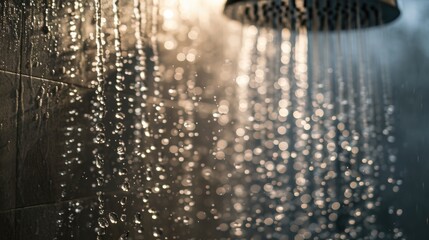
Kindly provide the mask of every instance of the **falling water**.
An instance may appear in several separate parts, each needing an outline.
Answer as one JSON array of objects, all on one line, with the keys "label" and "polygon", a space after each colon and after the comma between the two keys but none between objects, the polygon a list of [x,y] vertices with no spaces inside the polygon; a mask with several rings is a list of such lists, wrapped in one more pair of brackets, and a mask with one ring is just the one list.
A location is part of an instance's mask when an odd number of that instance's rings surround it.
[{"label": "falling water", "polygon": [[[123,93],[126,89],[124,72],[125,74],[123,54],[121,38],[120,3],[122,1],[117,0],[113,0],[112,4],[113,18],[114,45],[115,61],[115,66],[116,74],[114,84],[114,91],[113,89],[115,106],[112,114],[115,120],[113,124],[113,136],[114,142],[112,142],[113,148],[116,149],[116,154],[118,166],[116,170],[117,177],[119,180],[120,189],[125,193],[130,192],[131,185],[128,174],[128,165],[129,157],[126,156],[129,143],[125,137],[126,125],[125,126],[126,110],[126,104],[124,101],[126,98]],[[111,224],[116,224],[118,221],[126,218],[126,196],[121,196],[120,199],[122,212],[120,213],[113,211],[108,214],[109,219]],[[123,229],[124,233],[120,235],[120,239],[124,239],[124,237],[128,235],[128,229]]]},{"label": "falling water", "polygon": [[[153,105],[154,113],[152,117],[154,122],[153,126],[150,127],[150,131],[154,142],[152,146],[152,155],[154,159],[152,163],[153,184],[151,184],[150,192],[156,196],[154,197],[161,197],[169,187],[166,177],[165,155],[166,149],[166,140],[167,136],[166,123],[167,123],[166,116],[166,109],[163,97],[163,90],[160,65],[158,45],[159,17],[159,0],[153,0],[150,12],[150,18],[151,22],[150,29],[150,48],[152,51],[151,61],[153,66],[152,71],[153,93]],[[155,226],[151,230],[153,237],[162,237],[164,234],[163,226],[158,225],[160,209],[157,209],[152,206],[149,210]]]},{"label": "falling water", "polygon": [[106,113],[106,108],[104,88],[105,86],[104,77],[104,54],[102,24],[101,0],[95,0],[95,30],[96,52],[96,61],[95,65],[96,71],[96,87],[93,112],[94,116],[93,121],[96,135],[94,139],[96,146],[93,152],[94,154],[94,159],[98,174],[97,183],[98,189],[97,193],[98,203],[98,213],[100,216],[98,219],[98,225],[101,229],[97,230],[98,237],[104,235],[104,228],[108,228],[109,223],[105,216],[104,209],[104,196],[103,187],[105,183],[104,175],[104,170],[105,158],[102,151],[103,151],[106,143],[106,129],[103,121]]},{"label": "falling water", "polygon": [[[384,195],[398,191],[398,181],[394,179],[389,160],[395,158],[388,143],[391,138],[392,119],[388,109],[392,109],[386,70],[378,71],[376,62],[366,51],[367,37],[374,33],[357,28],[357,34],[350,31],[329,33],[327,24],[324,31],[308,34],[306,28],[297,27],[297,31],[258,29],[252,26],[243,28],[243,45],[239,62],[239,71],[236,80],[239,109],[236,119],[233,163],[236,171],[231,180],[233,187],[233,205],[236,218],[231,224],[231,233],[239,238],[276,239],[401,239],[402,233],[396,228],[391,232],[386,232],[377,217],[380,213]],[[388,211],[400,215],[401,209]],[[386,190],[386,184],[395,186]],[[279,53],[271,49],[282,49]]]},{"label": "falling water", "polygon": [[[147,90],[148,92],[146,70],[146,54],[144,50],[144,31],[146,27],[146,15],[145,13],[147,4],[138,0],[134,0],[133,5],[134,24],[135,32],[134,36],[136,40],[135,43],[135,55],[136,65],[134,70],[136,71],[133,87],[135,94],[138,99],[134,108],[134,128],[132,144],[133,142],[133,162],[139,163],[137,171],[130,173],[136,175],[135,185],[143,187],[138,188],[140,193],[142,191],[142,210],[146,211],[150,209],[148,205],[150,192],[147,188],[146,183],[150,181],[152,176],[151,172],[152,170],[149,164],[147,163],[148,155],[152,148],[148,145],[152,143],[148,139],[152,136],[149,129],[148,110],[147,105],[148,97]],[[140,226],[138,232],[143,233],[143,227]],[[140,225],[143,223],[135,222]]]}]

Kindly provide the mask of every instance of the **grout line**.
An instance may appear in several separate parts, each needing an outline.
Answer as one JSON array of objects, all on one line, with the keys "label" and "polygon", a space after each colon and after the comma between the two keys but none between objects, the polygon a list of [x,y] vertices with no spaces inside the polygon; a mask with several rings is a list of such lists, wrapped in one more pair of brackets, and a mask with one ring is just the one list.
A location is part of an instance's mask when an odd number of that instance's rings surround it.
[{"label": "grout line", "polygon": [[[89,196],[87,197],[82,197],[64,200],[65,201],[57,201],[39,204],[10,209],[2,210],[1,209],[0,214],[3,214],[16,211],[28,210],[29,209],[45,207],[56,206],[60,206],[61,204],[68,203],[76,201],[82,201],[86,200],[95,199],[96,201],[97,196]],[[106,192],[105,195],[129,195],[133,193],[129,192],[131,193],[125,193],[122,191],[115,191],[113,192]]]},{"label": "grout line", "polygon": [[[22,74],[22,71],[18,72],[18,73],[5,70],[1,69],[0,68],[0,72],[1,72],[14,75],[19,75],[23,77],[25,77],[42,81],[45,81],[54,84],[64,85],[68,85],[70,86],[73,84],[57,81],[50,79],[43,78],[29,75],[25,74]],[[21,60],[20,58],[18,65],[21,65]],[[85,88],[85,87],[80,86],[80,87]]]},{"label": "grout line", "polygon": [[[22,77],[30,77],[37,80],[42,81],[47,81],[54,84],[59,84],[65,86],[74,86],[74,84],[58,82],[42,78],[34,77],[18,73],[10,72],[11,71],[0,70],[0,74],[1,72],[5,73],[20,76],[20,81],[22,81]],[[188,103],[192,101],[190,100],[177,100],[177,101],[166,99],[162,99],[166,107],[173,108],[184,109],[184,103]],[[215,104],[214,103],[204,102],[198,102],[198,107],[195,108],[204,113],[210,113],[217,108]],[[157,103],[161,102],[154,99],[158,99],[157,98],[153,96],[148,96],[147,104],[148,103],[153,104]],[[79,86],[77,87],[87,90],[92,90],[92,88],[88,88]],[[124,93],[124,94],[128,96],[132,96],[132,94]],[[111,92],[107,92],[105,93],[109,93]]]},{"label": "grout line", "polygon": [[[19,173],[20,145],[21,132],[22,124],[24,124],[23,117],[23,112],[21,112],[23,107],[21,103],[23,99],[22,94],[23,94],[22,89],[23,91],[22,84],[22,69],[23,47],[23,32],[25,28],[24,14],[24,10],[20,8],[21,26],[21,30],[19,34],[20,38],[19,39],[20,43],[19,44],[19,54],[17,68],[17,73],[14,75],[18,77],[18,86],[16,90],[16,132],[16,147],[15,170],[15,203],[14,205],[16,208],[18,196],[18,177]],[[15,213],[14,215],[14,238],[17,239],[18,225],[18,220]]]},{"label": "grout line", "polygon": [[[9,70],[0,69],[0,72],[13,75],[19,75],[23,77],[27,77],[28,78],[46,82],[53,84],[55,84],[72,87],[72,86],[76,86],[82,89],[90,90],[94,90],[96,88],[94,88],[73,83],[63,82],[51,79],[29,75],[27,74],[23,74],[22,71],[17,72],[7,71]],[[180,100],[174,101],[169,99],[163,98],[162,99],[166,105],[166,106],[173,107],[178,107],[183,108],[183,106],[180,106],[180,103],[190,101],[192,100]],[[211,103],[205,102],[198,102],[199,105],[202,105],[206,107],[216,107],[216,105]],[[158,98],[155,96],[148,96],[148,103],[159,103],[159,101],[152,100]],[[131,96],[133,95],[126,92],[123,94]],[[22,60],[20,58],[18,65],[23,64],[19,62]],[[110,91],[106,91],[106,93],[111,93]]]},{"label": "grout line", "polygon": [[[0,69],[0,72],[9,74],[14,75],[20,75],[22,80],[22,76],[23,77],[31,78],[37,80],[65,86],[77,86],[80,88],[89,90],[93,90],[93,88],[82,86],[81,85],[64,82],[57,81],[49,79],[34,76],[23,74],[20,72],[18,73]],[[163,102],[165,103],[167,107],[174,107],[183,108],[185,107],[180,104],[186,102],[191,101],[192,100],[181,100],[175,101],[163,98]],[[216,105],[212,103],[206,102],[198,102],[198,108],[204,112],[208,113],[212,110],[216,108]],[[154,96],[148,96],[148,103],[159,103],[159,101],[155,101],[156,97]],[[132,94],[124,93],[126,95],[132,96]],[[110,93],[108,90],[106,93]]]}]

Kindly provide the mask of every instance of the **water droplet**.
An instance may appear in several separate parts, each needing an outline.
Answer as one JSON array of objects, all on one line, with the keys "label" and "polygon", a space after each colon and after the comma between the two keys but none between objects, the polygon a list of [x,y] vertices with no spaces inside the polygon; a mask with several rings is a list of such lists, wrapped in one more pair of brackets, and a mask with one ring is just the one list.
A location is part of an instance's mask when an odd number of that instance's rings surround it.
[{"label": "water droplet", "polygon": [[136,213],[134,217],[134,223],[138,224],[142,224],[141,223],[142,218],[141,213]]},{"label": "water droplet", "polygon": [[121,176],[123,176],[127,174],[128,170],[124,168],[120,169],[118,174]]},{"label": "water droplet", "polygon": [[109,225],[109,223],[106,218],[102,217],[98,218],[98,223],[99,227],[103,228],[107,228]]},{"label": "water droplet", "polygon": [[125,118],[125,114],[121,112],[119,112],[115,114],[115,117],[120,120],[126,119]]},{"label": "water droplet", "polygon": [[104,133],[98,133],[95,138],[94,141],[94,142],[98,144],[102,144],[106,142],[106,137]]},{"label": "water droplet", "polygon": [[128,181],[124,182],[121,186],[122,190],[126,192],[128,192],[130,189],[130,185]]},{"label": "water droplet", "polygon": [[120,240],[127,240],[129,237],[129,232],[122,234],[119,239]]},{"label": "water droplet", "polygon": [[122,206],[126,205],[127,199],[127,197],[123,197],[120,202],[120,203]]},{"label": "water droplet", "polygon": [[154,227],[153,232],[153,237],[157,237],[157,238],[162,236],[163,234],[163,230],[162,228]]},{"label": "water droplet", "polygon": [[117,214],[113,212],[112,212],[108,214],[109,218],[109,219],[112,224],[116,224],[118,222],[119,218]]}]

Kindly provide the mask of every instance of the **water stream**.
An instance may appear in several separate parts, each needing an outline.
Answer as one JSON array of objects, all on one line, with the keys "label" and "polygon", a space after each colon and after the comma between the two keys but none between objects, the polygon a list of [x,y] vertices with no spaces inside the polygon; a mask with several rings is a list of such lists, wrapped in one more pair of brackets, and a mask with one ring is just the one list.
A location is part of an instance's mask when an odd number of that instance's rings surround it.
[{"label": "water stream", "polygon": [[[391,165],[395,158],[394,151],[388,143],[392,141],[392,108],[389,95],[390,87],[385,70],[380,71],[381,65],[367,53],[366,46],[371,30],[363,30],[330,33],[327,28],[321,32],[308,33],[305,28],[299,28],[296,32],[261,29],[250,26],[243,29],[242,48],[239,60],[239,71],[236,79],[237,87],[236,93],[238,105],[235,130],[236,136],[233,147],[235,152],[231,160],[236,169],[231,180],[233,191],[233,208],[237,217],[230,223],[231,231],[237,238],[274,239],[399,239],[403,236],[398,227],[391,233],[380,230],[381,220],[377,218],[383,204],[383,197],[398,191],[401,181],[394,178],[394,169]],[[389,214],[401,216],[403,210],[390,206]]]}]

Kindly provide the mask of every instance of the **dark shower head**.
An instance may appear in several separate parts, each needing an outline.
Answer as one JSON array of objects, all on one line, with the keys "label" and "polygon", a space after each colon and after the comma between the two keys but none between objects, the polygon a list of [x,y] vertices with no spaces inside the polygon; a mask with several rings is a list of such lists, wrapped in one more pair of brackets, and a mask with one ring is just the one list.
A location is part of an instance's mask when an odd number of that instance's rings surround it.
[{"label": "dark shower head", "polygon": [[309,30],[342,30],[371,27],[388,23],[396,19],[400,13],[396,0],[227,0],[224,11],[225,15],[244,24],[255,25],[259,27],[280,28],[287,28],[292,30],[305,27]]}]

